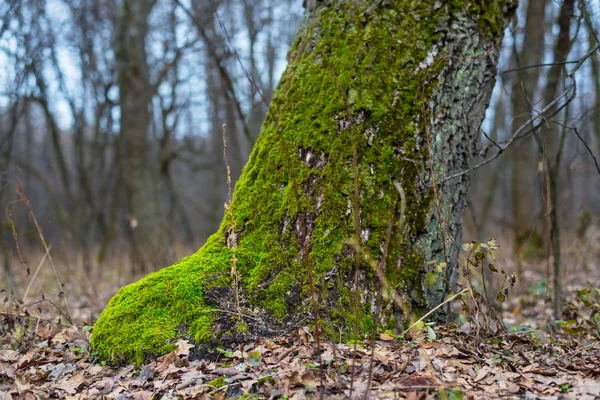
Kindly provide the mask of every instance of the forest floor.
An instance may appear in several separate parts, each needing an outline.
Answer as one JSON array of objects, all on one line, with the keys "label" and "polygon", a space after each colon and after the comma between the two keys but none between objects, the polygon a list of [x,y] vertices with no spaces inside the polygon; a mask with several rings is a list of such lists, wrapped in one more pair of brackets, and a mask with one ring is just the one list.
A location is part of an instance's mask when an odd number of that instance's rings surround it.
[{"label": "forest floor", "polygon": [[[273,398],[292,399],[316,398],[333,399],[479,399],[486,398],[569,399],[600,399],[600,273],[598,248],[583,250],[577,247],[569,259],[563,287],[565,307],[562,322],[554,322],[548,297],[545,260],[525,264],[524,284],[503,303],[501,317],[507,329],[490,332],[467,316],[452,325],[419,325],[400,338],[388,332],[356,344],[315,343],[311,326],[300,327],[286,336],[261,340],[232,348],[219,349],[220,357],[216,360],[194,360],[191,344],[180,339],[176,350],[145,365],[112,367],[95,357],[89,345],[93,322],[121,282],[109,281],[90,287],[85,281],[91,275],[71,269],[39,273],[38,281],[48,283],[31,285],[29,297],[23,301],[6,300],[0,310],[0,399],[175,399]],[[62,304],[68,299],[72,323],[66,323]],[[515,267],[507,260],[497,261],[510,269]],[[66,283],[54,279],[70,275],[72,279]],[[52,295],[52,285],[60,287],[60,293]],[[28,287],[29,277],[16,286]]]}]

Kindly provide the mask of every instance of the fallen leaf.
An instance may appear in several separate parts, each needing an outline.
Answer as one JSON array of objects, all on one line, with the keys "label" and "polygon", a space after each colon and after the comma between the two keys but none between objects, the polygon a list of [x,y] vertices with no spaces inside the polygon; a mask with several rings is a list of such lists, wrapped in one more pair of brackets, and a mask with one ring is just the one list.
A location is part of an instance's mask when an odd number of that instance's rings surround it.
[{"label": "fallen leaf", "polygon": [[178,356],[184,355],[188,357],[190,349],[194,347],[195,346],[187,341],[179,339],[176,344],[179,346],[177,348],[174,353]]}]

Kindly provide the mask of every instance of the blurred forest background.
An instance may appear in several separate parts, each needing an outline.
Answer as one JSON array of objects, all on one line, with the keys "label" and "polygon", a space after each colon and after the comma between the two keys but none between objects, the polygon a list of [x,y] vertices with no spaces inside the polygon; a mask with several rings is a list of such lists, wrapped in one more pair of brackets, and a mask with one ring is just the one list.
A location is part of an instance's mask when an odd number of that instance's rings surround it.
[{"label": "blurred forest background", "polygon": [[[227,174],[223,157],[225,132],[231,177],[235,182],[250,154],[303,12],[302,0],[11,0],[0,2],[0,248],[3,269],[0,285],[6,299],[26,300],[28,293],[61,295],[84,292],[92,310],[100,310],[118,287],[145,273],[168,265],[197,250],[219,226],[227,196]],[[482,130],[479,157],[487,157],[508,141],[518,127],[552,103],[574,79],[577,91],[571,102],[533,130],[522,134],[500,157],[473,172],[468,208],[464,216],[464,241],[497,238],[502,251],[502,268],[517,274],[522,289],[539,285],[544,293],[555,276],[567,286],[574,279],[600,287],[600,167],[600,0],[522,0],[505,37],[495,90]],[[577,62],[596,49],[580,66]],[[578,65],[573,78],[567,72]]]}]

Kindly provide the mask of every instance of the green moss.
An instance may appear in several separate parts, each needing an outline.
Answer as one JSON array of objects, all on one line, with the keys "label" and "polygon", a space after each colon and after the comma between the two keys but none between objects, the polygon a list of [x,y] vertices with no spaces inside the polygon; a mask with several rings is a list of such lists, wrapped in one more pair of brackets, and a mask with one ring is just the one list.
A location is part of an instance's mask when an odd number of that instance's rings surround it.
[{"label": "green moss", "polygon": [[259,387],[265,384],[266,383],[270,383],[275,384],[276,382],[276,381],[273,377],[269,376],[265,377],[262,377],[258,379],[256,383]]},{"label": "green moss", "polygon": [[237,332],[242,333],[247,333],[249,330],[247,323],[243,321],[242,321],[237,325],[236,330]]},{"label": "green moss", "polygon": [[[307,267],[311,267],[319,303],[324,307],[322,328],[328,337],[339,339],[340,330],[347,336],[357,317],[361,333],[370,332],[375,324],[371,317],[372,297],[380,289],[368,260],[379,261],[390,214],[394,227],[387,262],[386,274],[394,290],[416,289],[419,294],[414,304],[423,305],[422,267],[426,261],[416,243],[417,236],[425,231],[433,193],[419,191],[419,179],[425,154],[419,138],[423,131],[421,108],[437,84],[436,75],[446,64],[442,60],[427,68],[420,67],[433,45],[439,42],[438,19],[448,17],[448,7],[434,8],[434,2],[394,0],[375,7],[371,1],[340,1],[319,7],[314,15],[303,24],[289,54],[289,64],[279,83],[257,142],[236,186],[232,203],[219,230],[196,254],[124,288],[112,299],[94,327],[92,345],[102,357],[115,361],[124,358],[139,364],[150,354],[160,354],[173,350],[176,339],[186,336],[205,343],[234,333],[215,330],[217,307],[208,295],[213,288],[231,288],[230,277],[232,250],[227,248],[224,236],[232,224],[238,238],[235,253],[241,292],[250,309],[278,322],[292,321],[311,309]],[[360,213],[362,254],[361,263],[364,279],[359,287],[361,302],[359,315],[355,315],[350,285],[353,275],[353,251],[347,240],[355,238],[353,209],[354,175],[352,164],[353,148],[357,148]],[[406,212],[403,230],[399,229],[399,204],[393,183],[400,182],[406,193]],[[309,242],[310,260],[300,255],[305,239]],[[246,333],[249,326],[236,324],[238,333]],[[443,47],[437,57],[445,61]],[[234,301],[226,296],[216,302]]]},{"label": "green moss", "polygon": [[470,15],[478,20],[480,27],[485,34],[490,37],[497,37],[504,28],[506,16],[511,8],[516,6],[516,1],[498,0],[474,0],[470,1],[460,0],[454,0],[452,4],[456,9],[464,9]]},{"label": "green moss", "polygon": [[215,379],[214,379],[207,383],[207,384],[216,388],[220,388],[226,385],[227,384],[224,377],[220,377]]},{"label": "green moss", "polygon": [[91,343],[101,357],[114,361],[126,359],[139,364],[150,354],[164,354],[176,348],[173,343],[187,332],[187,327],[180,326],[187,323],[196,341],[205,341],[212,337],[211,328],[214,318],[204,299],[204,290],[212,284],[211,280],[218,271],[228,264],[228,252],[218,243],[217,236],[213,236],[197,254],[183,259],[170,267],[149,275],[140,281],[122,288],[110,301],[105,310],[94,327]]}]

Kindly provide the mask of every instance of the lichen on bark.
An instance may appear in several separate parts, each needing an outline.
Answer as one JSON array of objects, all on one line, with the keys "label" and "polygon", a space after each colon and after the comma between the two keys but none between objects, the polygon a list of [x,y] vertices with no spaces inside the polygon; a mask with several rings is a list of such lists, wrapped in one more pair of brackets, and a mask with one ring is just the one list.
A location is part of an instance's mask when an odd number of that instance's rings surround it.
[{"label": "lichen on bark", "polygon": [[[441,186],[436,193],[442,218],[440,224],[431,186],[430,159],[436,178],[467,167],[492,88],[499,34],[481,22],[482,14],[462,2],[433,2],[401,0],[331,0],[309,2],[307,14],[288,56],[289,64],[280,81],[257,142],[239,181],[219,231],[195,254],[118,291],[94,327],[91,343],[100,356],[115,361],[123,358],[137,363],[172,349],[177,338],[190,337],[206,347],[225,341],[240,341],[254,336],[280,333],[311,316],[308,268],[312,270],[324,333],[339,340],[339,332],[349,332],[357,317],[361,334],[368,333],[375,324],[389,329],[402,319],[402,311],[386,296],[379,321],[373,321],[374,297],[382,290],[372,266],[386,265],[385,278],[412,311],[418,314],[441,302],[453,284],[460,233],[460,220],[467,183],[466,177]],[[238,294],[245,318],[237,319],[230,273],[234,250],[240,285]],[[492,20],[506,22],[511,8],[508,1],[496,1]],[[354,251],[353,240],[360,243],[360,275],[355,283],[353,269]],[[352,290],[357,290],[361,301],[358,316],[352,310]],[[354,229],[354,202],[359,200],[359,238]],[[389,250],[384,251],[388,222],[392,222]],[[235,249],[226,246],[233,225]],[[395,191],[395,181],[404,189],[404,200]],[[359,191],[358,200],[353,194],[356,173]],[[449,243],[443,252],[442,228]],[[400,224],[401,201],[407,204]]]}]

